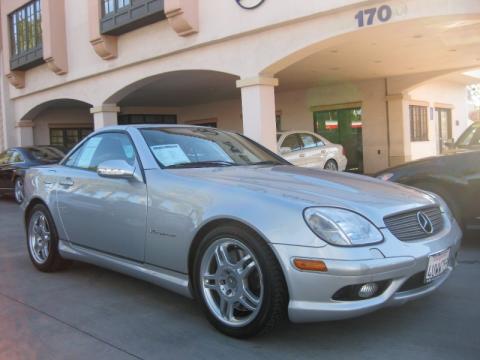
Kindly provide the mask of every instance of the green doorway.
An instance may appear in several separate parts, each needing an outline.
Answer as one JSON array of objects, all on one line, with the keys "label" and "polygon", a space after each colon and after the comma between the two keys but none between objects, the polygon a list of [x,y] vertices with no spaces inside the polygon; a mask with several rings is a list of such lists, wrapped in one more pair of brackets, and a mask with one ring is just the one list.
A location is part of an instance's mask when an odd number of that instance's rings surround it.
[{"label": "green doorway", "polygon": [[347,171],[363,173],[363,149],[362,132],[363,128],[362,115],[362,110],[361,106],[339,108],[336,106],[332,106],[332,109],[327,109],[318,111],[314,111],[314,131],[325,138],[334,143],[343,145],[348,160]]}]

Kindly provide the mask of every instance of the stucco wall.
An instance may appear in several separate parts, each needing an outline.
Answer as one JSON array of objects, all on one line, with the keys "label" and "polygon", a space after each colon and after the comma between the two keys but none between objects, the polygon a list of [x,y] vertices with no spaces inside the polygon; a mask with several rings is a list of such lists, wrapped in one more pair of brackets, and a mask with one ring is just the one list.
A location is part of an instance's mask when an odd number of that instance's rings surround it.
[{"label": "stucco wall", "polygon": [[49,124],[83,125],[90,124],[93,128],[93,118],[88,108],[57,108],[53,109],[49,109],[41,113],[34,121],[34,145],[46,145],[50,144],[50,139]]}]

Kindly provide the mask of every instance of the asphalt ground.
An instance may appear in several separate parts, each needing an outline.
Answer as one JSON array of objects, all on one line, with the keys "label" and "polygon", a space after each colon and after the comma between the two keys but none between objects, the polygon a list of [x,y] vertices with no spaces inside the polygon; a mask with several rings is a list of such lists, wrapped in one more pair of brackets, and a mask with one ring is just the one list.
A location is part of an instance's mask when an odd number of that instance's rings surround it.
[{"label": "asphalt ground", "polygon": [[458,266],[448,281],[431,296],[398,307],[384,309],[363,317],[340,321],[298,325],[286,323],[267,335],[248,340],[236,340],[223,336],[210,326],[195,302],[142,281],[86,264],[76,263],[68,270],[50,275],[36,271],[28,258],[20,208],[12,200],[0,199],[0,360],[41,359],[206,359],[343,359],[480,359],[480,234],[471,233],[462,245]]}]

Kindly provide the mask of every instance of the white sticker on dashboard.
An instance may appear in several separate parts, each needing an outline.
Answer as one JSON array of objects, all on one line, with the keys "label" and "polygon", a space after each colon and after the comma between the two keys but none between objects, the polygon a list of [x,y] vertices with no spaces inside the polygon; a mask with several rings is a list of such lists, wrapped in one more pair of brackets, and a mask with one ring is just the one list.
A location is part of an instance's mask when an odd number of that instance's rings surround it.
[{"label": "white sticker on dashboard", "polygon": [[163,145],[159,145],[151,146],[151,149],[154,155],[164,166],[168,166],[183,163],[189,163],[191,162],[181,147],[177,144],[167,144]]}]

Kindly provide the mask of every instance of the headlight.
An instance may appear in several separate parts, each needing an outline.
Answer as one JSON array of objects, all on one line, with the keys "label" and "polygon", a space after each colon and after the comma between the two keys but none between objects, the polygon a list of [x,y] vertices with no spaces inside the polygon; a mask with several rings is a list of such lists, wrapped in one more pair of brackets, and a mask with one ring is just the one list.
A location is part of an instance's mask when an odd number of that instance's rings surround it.
[{"label": "headlight", "polygon": [[306,208],[304,212],[304,217],[307,224],[312,231],[323,240],[333,245],[342,246],[354,246],[378,243],[383,241],[383,236],[379,230],[368,220],[362,216],[354,212],[343,209],[327,207]]},{"label": "headlight", "polygon": [[377,179],[384,180],[382,181],[387,181],[391,179],[394,175],[393,173],[383,173],[385,174],[381,174],[377,176]]}]

